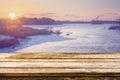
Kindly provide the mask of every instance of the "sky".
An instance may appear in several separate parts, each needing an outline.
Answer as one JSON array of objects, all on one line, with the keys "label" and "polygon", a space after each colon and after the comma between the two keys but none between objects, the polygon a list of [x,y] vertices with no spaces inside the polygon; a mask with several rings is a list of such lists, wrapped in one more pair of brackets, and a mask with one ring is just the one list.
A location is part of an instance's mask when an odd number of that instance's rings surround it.
[{"label": "sky", "polygon": [[48,17],[52,18],[56,20],[74,20],[72,21],[79,20],[91,20],[95,19],[106,20],[114,20],[120,18],[120,0],[0,0],[0,18],[8,18],[8,14],[12,12],[16,13],[17,15],[21,17],[21,16],[30,17],[37,17],[39,18],[44,17]]}]

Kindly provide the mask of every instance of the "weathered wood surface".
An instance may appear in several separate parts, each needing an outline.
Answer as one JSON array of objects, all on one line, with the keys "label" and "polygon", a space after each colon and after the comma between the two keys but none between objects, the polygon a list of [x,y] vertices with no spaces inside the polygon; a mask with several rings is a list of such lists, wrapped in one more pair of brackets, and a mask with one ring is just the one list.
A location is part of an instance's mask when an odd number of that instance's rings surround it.
[{"label": "weathered wood surface", "polygon": [[[28,76],[32,78],[33,77],[34,79],[32,80],[37,80],[39,77],[39,80],[43,80],[43,79],[42,77],[47,77],[44,80],[82,80],[82,79],[83,78],[87,78],[89,75],[89,79],[88,80],[91,80],[99,78],[98,80],[102,80],[106,79],[107,80],[111,79],[118,80],[120,79],[120,53],[0,53],[0,73],[1,79],[5,79],[6,77],[3,76],[8,76],[8,77],[14,80],[14,77],[12,78],[12,76],[16,76],[16,77],[20,78],[20,76],[24,77],[25,78]],[[50,78],[47,78],[48,76]],[[83,80],[85,80],[87,79],[83,79]],[[30,80],[29,78],[28,80]]]}]

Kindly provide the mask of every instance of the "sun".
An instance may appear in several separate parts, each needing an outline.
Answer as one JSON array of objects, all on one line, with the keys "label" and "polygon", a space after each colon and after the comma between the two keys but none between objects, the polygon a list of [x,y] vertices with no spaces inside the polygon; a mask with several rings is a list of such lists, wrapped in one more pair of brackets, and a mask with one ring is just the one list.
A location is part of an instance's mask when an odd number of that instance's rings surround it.
[{"label": "sun", "polygon": [[12,12],[8,14],[10,15],[9,16],[11,20],[17,19],[15,18],[17,17],[16,13]]}]

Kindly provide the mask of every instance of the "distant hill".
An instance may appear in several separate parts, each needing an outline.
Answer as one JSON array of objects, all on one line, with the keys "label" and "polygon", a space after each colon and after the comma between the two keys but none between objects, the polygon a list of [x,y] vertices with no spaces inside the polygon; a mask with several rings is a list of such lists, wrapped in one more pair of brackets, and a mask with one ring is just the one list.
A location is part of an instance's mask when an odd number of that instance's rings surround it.
[{"label": "distant hill", "polygon": [[42,17],[44,18],[28,18],[22,17],[24,18],[20,18],[20,22],[21,20],[22,24],[29,25],[52,25],[56,24],[56,21],[50,18]]},{"label": "distant hill", "polygon": [[[87,24],[105,24],[105,23],[109,24],[113,24],[116,23],[114,24],[118,23],[116,24],[120,23],[120,20],[109,21],[105,20],[107,21],[100,20],[102,21],[94,21],[96,20],[88,21],[68,21],[70,20],[66,21],[57,21],[53,19],[45,17],[41,18],[33,18],[21,17],[23,18],[19,18],[19,19],[23,25],[50,25],[63,24],[84,24],[82,23]],[[5,19],[0,19],[0,27],[1,25],[5,25],[6,24],[2,24],[7,20]]]}]

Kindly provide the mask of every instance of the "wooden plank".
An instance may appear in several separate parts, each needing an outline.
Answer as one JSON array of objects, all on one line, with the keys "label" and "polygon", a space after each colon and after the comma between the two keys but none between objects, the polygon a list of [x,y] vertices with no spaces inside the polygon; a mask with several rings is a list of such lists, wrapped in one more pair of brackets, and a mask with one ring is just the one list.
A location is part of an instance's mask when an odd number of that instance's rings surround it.
[{"label": "wooden plank", "polygon": [[4,58],[11,59],[53,59],[51,58],[56,59],[54,58],[59,59],[73,59],[77,58],[75,59],[84,58],[88,58],[95,59],[93,58],[97,59],[95,58],[100,59],[98,58],[106,59],[107,57],[107,59],[111,58],[114,59],[112,58],[119,59],[120,59],[120,53],[0,53],[0,58],[3,59],[1,58],[6,59]]},{"label": "wooden plank", "polygon": [[42,76],[49,76],[47,77],[54,76],[69,76],[69,78],[72,76],[78,76],[76,77],[83,76],[90,76],[88,77],[97,76],[110,76],[108,77],[112,76],[118,78],[119,78],[120,74],[120,53],[1,53],[0,56],[0,74],[1,78],[3,76],[37,76],[35,77]]}]

